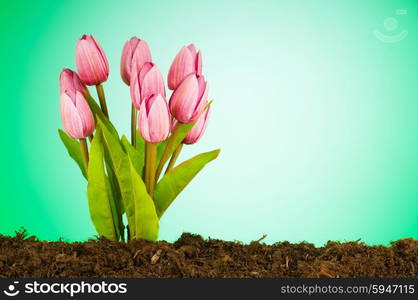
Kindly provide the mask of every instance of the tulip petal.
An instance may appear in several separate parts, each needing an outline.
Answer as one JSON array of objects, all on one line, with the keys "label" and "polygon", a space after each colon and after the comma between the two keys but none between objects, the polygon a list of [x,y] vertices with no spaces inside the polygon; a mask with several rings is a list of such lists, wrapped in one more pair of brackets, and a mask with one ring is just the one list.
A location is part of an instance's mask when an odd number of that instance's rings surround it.
[{"label": "tulip petal", "polygon": [[121,76],[123,81],[128,85],[130,84],[130,80],[131,68],[132,58],[134,50],[138,44],[139,43],[139,39],[135,37],[134,37],[125,43],[122,52],[120,70]]},{"label": "tulip petal", "polygon": [[202,75],[202,54],[200,50],[197,54],[196,59],[196,63],[195,61],[196,65],[195,67],[196,69],[196,75]]},{"label": "tulip petal", "polygon": [[199,76],[197,76],[197,79],[199,88],[198,99],[201,100],[204,94],[207,90],[207,82],[205,80],[203,75]]},{"label": "tulip petal", "polygon": [[151,95],[153,96],[148,97],[150,98],[144,99],[146,111],[147,116],[148,118],[149,114],[151,107],[153,103],[157,98],[156,96],[158,95]]},{"label": "tulip petal", "polygon": [[[153,95],[160,94],[165,97],[165,92],[164,81],[162,75],[158,69],[154,64],[146,73],[142,71],[147,68],[151,63],[146,63],[141,71],[140,75],[141,89],[141,93],[142,101],[148,98]],[[142,81],[141,79],[142,76]]]},{"label": "tulip petal", "polygon": [[147,112],[146,105],[145,100],[144,103],[143,101],[139,110],[138,117],[138,129],[141,135],[144,140],[148,141],[150,140],[149,129]]},{"label": "tulip petal", "polygon": [[75,97],[75,93],[74,82],[72,74],[72,71],[69,69],[63,69],[60,74],[60,82],[59,80],[60,88],[60,94],[67,92],[67,93],[70,97],[70,99],[74,99]]},{"label": "tulip petal", "polygon": [[109,66],[105,55],[103,51],[100,46],[94,38],[89,36],[84,35],[80,40],[79,38],[76,48],[76,61],[77,69],[81,79],[85,84],[90,85],[96,85],[101,83],[107,80],[108,75],[109,71]]},{"label": "tulip petal", "polygon": [[152,62],[152,60],[151,53],[148,45],[146,41],[142,40],[140,40],[137,45],[132,54],[131,71],[132,73],[132,69],[136,68],[137,70],[141,70],[145,63]]},{"label": "tulip petal", "polygon": [[189,50],[193,58],[194,57],[197,55],[197,51],[195,45],[192,43],[187,46],[187,47]]},{"label": "tulip petal", "polygon": [[78,91],[83,92],[86,88],[82,83],[77,73],[69,69],[63,69],[60,74],[60,94],[67,92],[71,99],[75,99],[76,95],[76,91]]},{"label": "tulip petal", "polygon": [[190,119],[194,112],[198,99],[198,95],[199,91],[198,82],[196,77],[193,73],[185,79],[174,92],[170,100],[170,110],[173,115],[179,121],[183,123],[190,123]]},{"label": "tulip petal", "polygon": [[137,69],[140,70],[139,75],[139,81],[142,86],[142,83],[146,74],[153,68],[155,64],[151,62],[148,62],[143,65],[141,69]]},{"label": "tulip petal", "polygon": [[135,108],[139,110],[141,106],[141,99],[140,86],[138,72],[136,72],[131,76],[130,89],[130,94],[132,102],[135,107]]},{"label": "tulip petal", "polygon": [[195,59],[192,55],[188,47],[183,47],[177,55],[174,60],[169,70],[168,77],[168,85],[169,89],[173,90],[177,88],[180,83],[189,75],[195,72]]},{"label": "tulip petal", "polygon": [[192,121],[195,121],[200,115],[204,108],[208,102],[207,100],[208,90],[208,85],[203,76],[198,76],[198,81],[199,89],[198,100],[196,104],[194,112],[191,118]]},{"label": "tulip petal", "polygon": [[207,127],[208,122],[210,114],[210,106],[199,118],[196,123],[190,131],[183,141],[184,144],[193,144],[199,141],[200,139],[203,135]]},{"label": "tulip petal", "polygon": [[77,92],[75,102],[76,100],[76,108],[80,117],[83,127],[83,136],[88,136],[92,134],[95,128],[95,123],[94,118],[92,112],[83,95],[79,92]]},{"label": "tulip petal", "polygon": [[101,58],[101,62],[104,64],[103,68],[105,71],[103,72],[107,73],[106,77],[108,75],[109,65],[107,58],[104,52],[102,47],[100,45],[96,39],[92,34],[91,37],[91,38],[94,43],[102,59]]},{"label": "tulip petal", "polygon": [[70,97],[66,93],[62,93],[60,97],[60,107],[63,126],[68,135],[75,139],[84,138],[82,121],[74,104]]},{"label": "tulip petal", "polygon": [[186,47],[188,48],[194,60],[194,70],[197,76],[202,74],[202,58],[201,51],[197,52],[196,48],[194,44],[190,44],[190,45]]},{"label": "tulip petal", "polygon": [[161,142],[167,138],[170,132],[171,123],[170,116],[168,108],[167,103],[163,96],[159,94],[155,98],[150,107],[148,114],[148,118],[150,142],[155,143]]}]

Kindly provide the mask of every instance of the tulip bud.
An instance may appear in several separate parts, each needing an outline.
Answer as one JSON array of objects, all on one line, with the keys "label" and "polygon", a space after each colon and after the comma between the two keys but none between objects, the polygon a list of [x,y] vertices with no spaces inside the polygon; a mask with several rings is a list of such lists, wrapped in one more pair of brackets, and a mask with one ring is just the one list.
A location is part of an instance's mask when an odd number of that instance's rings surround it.
[{"label": "tulip bud", "polygon": [[99,44],[93,36],[83,35],[78,41],[76,47],[76,62],[77,68],[80,78],[84,84],[89,85],[98,85],[107,80],[109,72],[109,65],[105,54],[103,50]]},{"label": "tulip bud", "polygon": [[79,139],[84,138],[91,135],[95,128],[95,123],[94,118],[89,106],[86,101],[83,95],[80,91],[76,91],[73,97],[68,91],[64,91],[60,97],[60,107],[63,126],[67,134],[71,137],[75,139]]},{"label": "tulip bud", "polygon": [[200,116],[195,124],[184,139],[183,142],[185,144],[193,144],[197,142],[201,138],[204,133],[208,123],[208,121],[210,114],[210,107],[208,107]]},{"label": "tulip bud", "polygon": [[141,107],[139,111],[138,122],[138,129],[141,135],[144,140],[150,143],[158,143],[165,140],[168,136],[170,132],[171,122],[170,114],[168,108],[166,101],[161,94],[157,94],[150,97],[142,102]]},{"label": "tulip bud", "polygon": [[168,77],[168,89],[175,90],[184,79],[191,74],[202,75],[202,62],[201,51],[197,52],[195,47],[192,43],[188,46],[182,48],[175,58],[169,70]]},{"label": "tulip bud", "polygon": [[86,87],[81,81],[77,73],[69,69],[66,68],[61,71],[60,76],[60,94],[64,93],[66,90],[68,94],[69,94],[71,98],[75,98],[76,92],[77,91],[81,92],[83,94],[89,91],[87,89]]},{"label": "tulip bud", "polygon": [[197,76],[193,74],[185,79],[173,93],[170,99],[170,109],[171,113],[179,122],[184,123],[192,123],[198,119],[207,103],[207,92],[208,88],[203,76]]},{"label": "tulip bud", "polygon": [[122,53],[120,70],[123,81],[128,85],[130,85],[130,78],[134,68],[140,70],[145,63],[152,61],[150,50],[146,41],[134,37],[125,43]]},{"label": "tulip bud", "polygon": [[142,102],[146,99],[150,98],[150,96],[160,94],[161,94],[164,98],[166,94],[164,85],[164,81],[162,75],[155,64],[151,62],[147,62],[143,66],[138,73],[137,69],[132,75],[130,89],[131,98],[134,105],[136,109],[140,109]]}]

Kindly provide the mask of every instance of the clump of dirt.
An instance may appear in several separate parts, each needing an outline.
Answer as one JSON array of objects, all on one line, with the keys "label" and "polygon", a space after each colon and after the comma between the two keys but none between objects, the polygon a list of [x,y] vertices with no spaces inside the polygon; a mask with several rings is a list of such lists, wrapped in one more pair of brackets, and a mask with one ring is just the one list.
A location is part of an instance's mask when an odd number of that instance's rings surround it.
[{"label": "clump of dirt", "polygon": [[128,243],[114,242],[103,239],[75,243],[39,241],[34,237],[27,237],[24,232],[18,232],[15,237],[0,236],[0,277],[132,277],[155,277],[159,278],[180,277],[226,277],[241,278],[256,277],[260,278],[285,277],[418,277],[418,240],[410,238],[393,242],[390,247],[380,246],[368,246],[360,242],[329,242],[323,247],[317,248],[312,244],[306,243],[292,244],[288,242],[281,242],[270,246],[259,242],[253,242],[248,245],[212,239],[204,240],[201,236],[185,233],[174,243],[161,242],[133,241]]}]

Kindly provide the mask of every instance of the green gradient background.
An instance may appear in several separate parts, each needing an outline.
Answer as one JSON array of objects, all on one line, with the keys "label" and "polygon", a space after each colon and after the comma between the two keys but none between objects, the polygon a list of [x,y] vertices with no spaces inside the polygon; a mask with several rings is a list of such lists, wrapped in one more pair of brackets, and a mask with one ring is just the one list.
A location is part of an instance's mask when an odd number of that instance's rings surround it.
[{"label": "green gradient background", "polygon": [[[56,129],[61,127],[59,109],[58,76],[63,67],[75,68],[74,50],[77,38],[84,33],[94,34],[103,46],[110,62],[111,74],[105,86],[111,117],[121,132],[129,133],[130,93],[119,77],[120,54],[124,41],[135,35],[148,40],[155,61],[165,75],[180,46],[193,42],[204,51],[204,74],[210,83],[210,97],[216,99],[209,127],[200,143],[183,151],[182,158],[219,147],[223,150],[218,160],[208,166],[175,202],[161,221],[161,239],[172,241],[185,231],[222,239],[248,242],[268,233],[267,243],[282,240],[298,241],[305,240],[321,245],[328,240],[354,240],[360,238],[372,245],[406,237],[418,237],[418,37],[418,1],[157,1],[138,1],[114,1],[18,1],[2,2],[0,15],[1,114],[0,234],[11,234],[21,226],[43,239],[84,240],[96,234],[88,216],[85,182],[59,140]],[[371,32],[376,28],[386,33],[382,20],[392,16],[399,20],[400,28],[409,30],[409,36],[401,42],[390,44],[379,41]],[[408,15],[396,16],[395,9],[408,9]]]}]

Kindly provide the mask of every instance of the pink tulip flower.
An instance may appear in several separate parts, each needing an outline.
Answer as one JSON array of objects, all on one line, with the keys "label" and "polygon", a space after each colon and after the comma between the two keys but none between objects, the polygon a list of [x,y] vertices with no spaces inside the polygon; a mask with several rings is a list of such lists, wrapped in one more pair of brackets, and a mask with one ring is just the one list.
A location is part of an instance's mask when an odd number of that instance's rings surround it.
[{"label": "pink tulip flower", "polygon": [[76,47],[76,63],[79,76],[83,83],[87,85],[98,85],[107,80],[109,73],[109,65],[105,54],[103,50],[99,44],[93,36],[83,35],[78,41]]},{"label": "pink tulip flower", "polygon": [[196,123],[186,136],[183,141],[184,144],[193,144],[197,142],[201,138],[205,131],[208,123],[208,121],[210,114],[210,107],[204,111],[198,119]]},{"label": "pink tulip flower", "polygon": [[122,80],[128,85],[130,85],[130,79],[132,70],[135,68],[140,71],[142,67],[145,63],[152,61],[150,50],[146,41],[133,37],[130,40],[125,43],[122,53],[120,69]]},{"label": "pink tulip flower", "polygon": [[131,80],[130,91],[132,102],[136,109],[140,109],[142,102],[146,99],[150,98],[150,96],[160,94],[164,97],[166,96],[163,77],[156,65],[152,62],[148,62],[143,65],[139,72],[136,70],[133,72]]},{"label": "pink tulip flower", "polygon": [[71,137],[75,139],[79,139],[84,138],[91,135],[95,128],[95,123],[94,118],[89,106],[86,101],[82,93],[77,90],[73,96],[69,91],[65,90],[60,97],[60,107],[63,126],[67,134]]},{"label": "pink tulip flower", "polygon": [[170,132],[171,123],[171,119],[167,103],[163,95],[158,94],[150,97],[142,102],[141,107],[139,111],[138,122],[138,129],[141,135],[144,140],[150,143],[158,143],[165,140],[168,136]]},{"label": "pink tulip flower", "polygon": [[86,86],[82,83],[77,73],[69,69],[66,68],[61,71],[60,76],[60,94],[64,93],[66,90],[70,97],[74,99],[76,95],[76,91],[78,91],[84,94],[87,90]]},{"label": "pink tulip flower", "polygon": [[170,109],[171,113],[179,122],[184,123],[192,123],[198,119],[207,103],[207,95],[208,87],[203,75],[199,76],[192,74],[187,77],[179,86],[173,93],[170,99]]},{"label": "pink tulip flower", "polygon": [[191,74],[202,75],[202,60],[201,51],[197,52],[193,43],[188,46],[182,48],[175,58],[169,70],[168,77],[168,89],[175,90],[184,79]]}]

